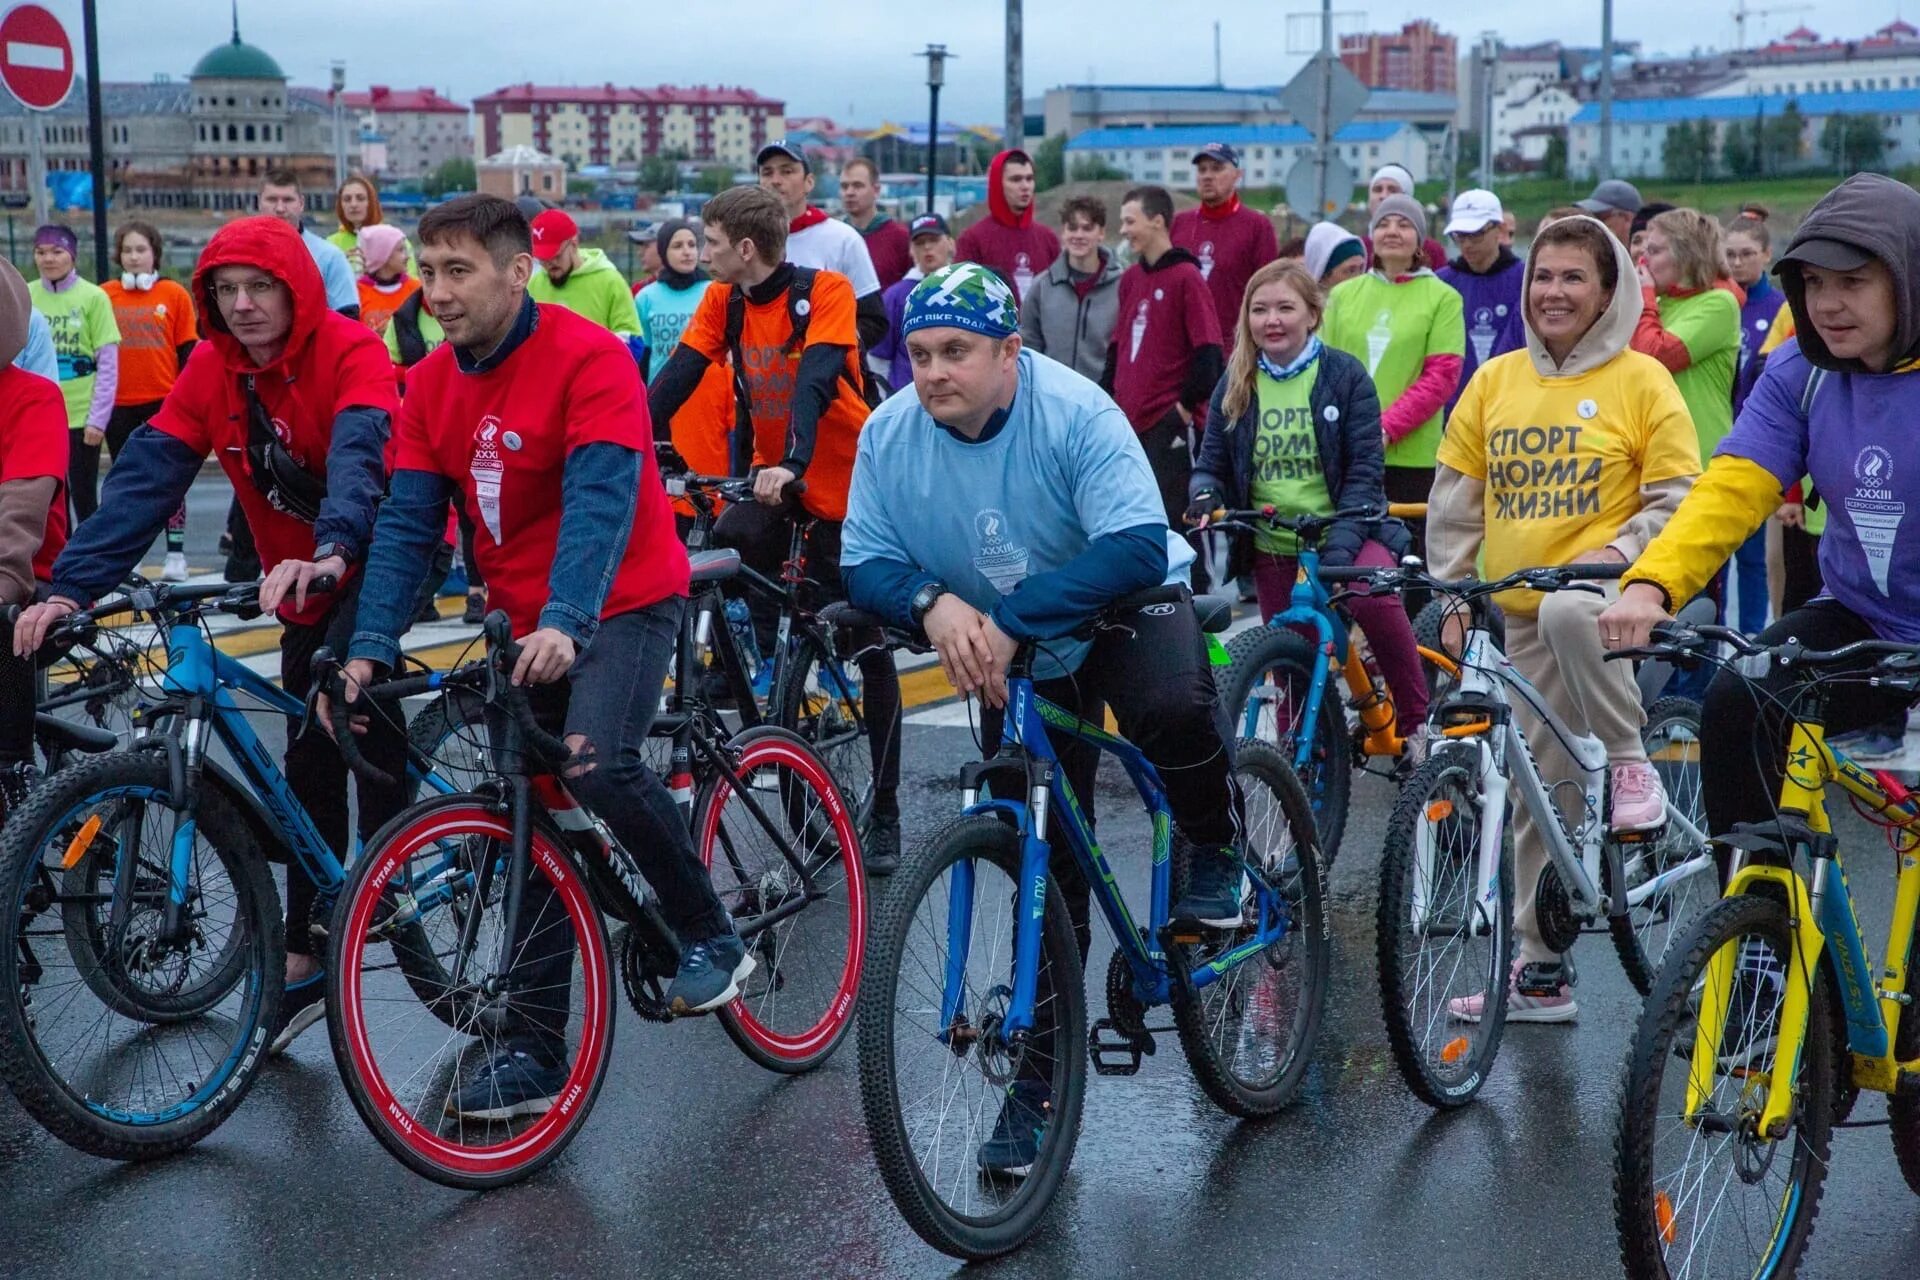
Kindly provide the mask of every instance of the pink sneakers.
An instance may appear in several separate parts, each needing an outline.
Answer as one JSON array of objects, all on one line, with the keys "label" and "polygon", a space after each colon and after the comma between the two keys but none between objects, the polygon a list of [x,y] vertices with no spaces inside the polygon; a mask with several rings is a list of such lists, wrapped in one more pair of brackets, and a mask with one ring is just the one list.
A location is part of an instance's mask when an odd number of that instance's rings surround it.
[{"label": "pink sneakers", "polygon": [[1610,829],[1616,833],[1652,830],[1663,825],[1665,821],[1666,794],[1656,771],[1650,762],[1614,765],[1611,772],[1612,792],[1610,811]]},{"label": "pink sneakers", "polygon": [[[1573,1022],[1579,1011],[1570,986],[1562,981],[1556,994],[1549,996],[1525,995],[1517,988],[1524,962],[1517,959],[1512,966],[1508,1001],[1505,1019],[1506,1023],[1536,1023],[1549,1024]],[[1478,1024],[1482,1019],[1485,1002],[1484,993],[1450,1000],[1448,1004],[1449,1015],[1459,1021]]]}]

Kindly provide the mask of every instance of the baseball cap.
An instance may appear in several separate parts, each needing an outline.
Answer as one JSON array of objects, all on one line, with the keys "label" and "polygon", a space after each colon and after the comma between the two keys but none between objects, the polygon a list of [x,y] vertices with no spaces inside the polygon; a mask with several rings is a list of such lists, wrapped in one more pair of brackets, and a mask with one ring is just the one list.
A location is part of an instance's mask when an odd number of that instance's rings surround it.
[{"label": "baseball cap", "polygon": [[1503,221],[1503,208],[1497,196],[1485,189],[1470,189],[1459,194],[1452,205],[1450,218],[1444,229],[1447,235],[1465,235],[1477,233]]},{"label": "baseball cap", "polygon": [[756,155],[755,165],[756,169],[775,156],[782,156],[793,160],[800,164],[805,171],[811,172],[810,162],[798,144],[791,143],[784,139],[776,139],[765,144]]},{"label": "baseball cap", "polygon": [[1618,179],[1609,179],[1598,184],[1589,198],[1578,202],[1575,206],[1589,213],[1624,212],[1631,214],[1637,213],[1644,203],[1641,196],[1634,184]]},{"label": "baseball cap", "polygon": [[1836,271],[1850,271],[1858,268],[1874,257],[1869,251],[1851,243],[1826,237],[1812,237],[1794,244],[1781,256],[1776,266],[1791,262],[1799,263]]},{"label": "baseball cap", "polygon": [[567,241],[578,236],[579,230],[575,221],[561,209],[546,209],[531,219],[532,255],[536,260],[545,261],[552,259]]},{"label": "baseball cap", "polygon": [[923,235],[936,235],[943,236],[950,235],[949,227],[945,219],[937,213],[925,213],[913,219],[910,225],[910,240],[918,238]]},{"label": "baseball cap", "polygon": [[1207,143],[1195,152],[1191,158],[1193,163],[1202,158],[1210,158],[1224,164],[1239,168],[1240,160],[1236,149],[1227,143],[1215,141]]}]

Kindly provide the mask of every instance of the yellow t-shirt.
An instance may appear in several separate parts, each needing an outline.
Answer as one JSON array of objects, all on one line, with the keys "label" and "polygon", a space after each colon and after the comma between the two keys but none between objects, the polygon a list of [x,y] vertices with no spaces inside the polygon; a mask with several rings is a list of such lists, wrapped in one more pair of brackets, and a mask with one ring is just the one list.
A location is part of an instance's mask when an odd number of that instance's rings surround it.
[{"label": "yellow t-shirt", "polygon": [[[1671,375],[1654,358],[1628,350],[1594,371],[1572,377],[1544,379],[1536,373],[1526,350],[1504,354],[1482,365],[1465,389],[1450,419],[1438,453],[1438,462],[1485,483],[1483,573],[1490,580],[1527,567],[1566,564],[1606,546],[1641,508],[1639,486],[1698,474],[1701,468],[1695,427]],[[1512,589],[1495,597],[1505,610],[1529,616],[1538,612],[1539,592]]]}]

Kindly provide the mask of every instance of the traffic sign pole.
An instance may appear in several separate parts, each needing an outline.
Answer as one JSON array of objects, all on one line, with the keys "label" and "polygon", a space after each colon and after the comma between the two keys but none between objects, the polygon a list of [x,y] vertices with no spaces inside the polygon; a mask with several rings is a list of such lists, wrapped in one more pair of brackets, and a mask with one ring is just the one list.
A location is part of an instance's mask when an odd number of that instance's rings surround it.
[{"label": "traffic sign pole", "polygon": [[48,195],[43,136],[44,129],[43,112],[29,108],[27,115],[29,124],[28,131],[30,143],[29,180],[33,196],[33,207],[36,227],[46,224],[49,219]]},{"label": "traffic sign pole", "polygon": [[83,38],[86,66],[87,108],[89,127],[93,225],[95,245],[96,282],[109,279],[108,201],[102,92],[100,76],[96,0],[83,0]]}]

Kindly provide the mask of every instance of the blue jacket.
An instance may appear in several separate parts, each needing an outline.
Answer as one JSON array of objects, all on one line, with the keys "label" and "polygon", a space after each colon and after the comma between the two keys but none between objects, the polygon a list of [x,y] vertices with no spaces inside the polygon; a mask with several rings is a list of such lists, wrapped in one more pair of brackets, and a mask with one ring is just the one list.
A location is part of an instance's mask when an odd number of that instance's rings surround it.
[{"label": "blue jacket", "polygon": [[[1323,345],[1310,401],[1324,478],[1336,511],[1365,507],[1385,512],[1385,462],[1379,401],[1374,385],[1358,359],[1345,352]],[[1248,508],[1259,405],[1253,401],[1236,421],[1228,422],[1223,409],[1228,380],[1224,376],[1214,390],[1189,486],[1190,499],[1210,492],[1231,508]],[[1406,528],[1396,522],[1342,520],[1328,534],[1320,551],[1323,564],[1351,565],[1367,539],[1378,541],[1398,559],[1411,548]]]}]

